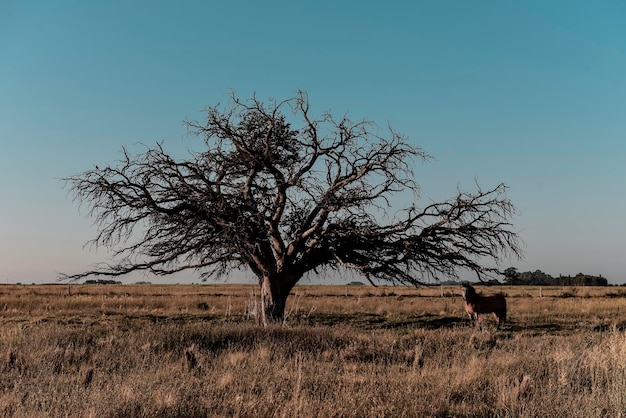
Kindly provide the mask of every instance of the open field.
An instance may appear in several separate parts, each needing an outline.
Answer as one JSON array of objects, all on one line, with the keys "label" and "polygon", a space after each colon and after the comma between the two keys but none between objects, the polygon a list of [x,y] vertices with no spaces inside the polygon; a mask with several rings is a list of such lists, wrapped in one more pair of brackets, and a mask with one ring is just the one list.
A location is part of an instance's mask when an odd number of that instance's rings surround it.
[{"label": "open field", "polygon": [[195,417],[199,416],[288,417],[334,416],[339,417],[389,416],[530,417],[540,416],[597,417],[626,417],[626,287],[586,288],[493,287],[487,290],[506,293],[510,320],[499,332],[488,320],[483,332],[470,327],[463,310],[459,287],[408,288],[396,287],[297,286],[288,299],[286,323],[264,329],[254,324],[255,285],[46,285],[34,286],[4,285],[0,287],[0,415],[8,417]]}]

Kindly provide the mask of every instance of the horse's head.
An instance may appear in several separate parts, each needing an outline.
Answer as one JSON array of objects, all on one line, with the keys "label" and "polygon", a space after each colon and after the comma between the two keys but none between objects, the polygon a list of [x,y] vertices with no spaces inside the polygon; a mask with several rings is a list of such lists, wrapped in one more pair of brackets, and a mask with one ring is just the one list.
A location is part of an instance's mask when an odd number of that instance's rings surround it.
[{"label": "horse's head", "polygon": [[462,283],[462,296],[463,300],[468,300],[468,298],[472,299],[472,296],[476,295],[476,292],[474,288],[468,283]]}]

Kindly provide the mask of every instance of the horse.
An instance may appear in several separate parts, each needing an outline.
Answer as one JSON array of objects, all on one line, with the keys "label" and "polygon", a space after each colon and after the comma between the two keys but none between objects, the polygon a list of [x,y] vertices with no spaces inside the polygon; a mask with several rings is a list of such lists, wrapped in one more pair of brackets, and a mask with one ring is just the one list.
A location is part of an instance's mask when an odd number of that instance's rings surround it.
[{"label": "horse", "polygon": [[464,283],[462,296],[464,301],[465,310],[469,316],[471,322],[475,321],[478,325],[479,329],[483,330],[478,316],[481,314],[493,313],[498,321],[497,325],[497,329],[499,329],[501,324],[506,320],[507,309],[505,296],[499,294],[479,295],[471,285]]}]

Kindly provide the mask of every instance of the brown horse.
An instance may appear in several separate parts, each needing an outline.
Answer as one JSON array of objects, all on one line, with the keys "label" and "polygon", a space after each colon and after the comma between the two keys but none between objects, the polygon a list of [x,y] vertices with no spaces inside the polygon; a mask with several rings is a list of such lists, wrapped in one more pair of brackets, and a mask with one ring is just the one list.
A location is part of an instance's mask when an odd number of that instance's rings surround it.
[{"label": "brown horse", "polygon": [[463,297],[465,309],[470,318],[470,321],[475,321],[478,325],[479,329],[482,329],[479,317],[480,314],[493,313],[498,320],[497,329],[499,329],[501,324],[506,320],[507,309],[505,296],[498,294],[492,294],[483,296],[476,293],[476,291],[471,285],[464,283],[462,297]]}]

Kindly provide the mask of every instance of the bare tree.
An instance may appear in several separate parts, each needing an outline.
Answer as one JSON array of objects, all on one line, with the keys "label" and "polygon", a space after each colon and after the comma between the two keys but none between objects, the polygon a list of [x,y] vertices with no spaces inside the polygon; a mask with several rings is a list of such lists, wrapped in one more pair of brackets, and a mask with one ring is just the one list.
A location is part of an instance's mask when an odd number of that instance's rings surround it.
[{"label": "bare tree", "polygon": [[469,269],[480,277],[498,270],[482,265],[486,261],[498,263],[505,257],[521,255],[519,240],[509,221],[516,209],[505,196],[505,185],[469,193],[460,191],[449,201],[405,208],[388,218],[384,212],[394,209],[390,200],[394,194],[412,192],[416,201],[419,190],[412,172],[413,165],[431,157],[390,127],[383,133],[372,121],[353,122],[345,116],[338,120],[329,113],[313,118],[306,93],[300,92],[292,99],[262,103],[256,97],[243,101],[232,95],[227,105],[208,107],[206,123],[187,121],[189,131],[204,140],[203,152],[190,152],[190,159],[179,161],[171,158],[160,143],[135,156],[124,149],[123,158],[114,165],[90,170],[64,179],[77,202],[89,208],[89,215],[95,217],[99,233],[90,243],[112,249],[116,263],[96,265],[93,270],[62,277],[74,281],[90,275],[117,276],[142,269],[162,276],[188,269],[198,270],[203,278],[222,275],[245,267],[259,278],[263,312],[267,320],[281,320],[289,292],[308,271],[347,269],[358,272],[370,281],[417,285],[439,275],[454,276],[459,269]]}]

